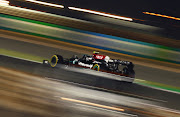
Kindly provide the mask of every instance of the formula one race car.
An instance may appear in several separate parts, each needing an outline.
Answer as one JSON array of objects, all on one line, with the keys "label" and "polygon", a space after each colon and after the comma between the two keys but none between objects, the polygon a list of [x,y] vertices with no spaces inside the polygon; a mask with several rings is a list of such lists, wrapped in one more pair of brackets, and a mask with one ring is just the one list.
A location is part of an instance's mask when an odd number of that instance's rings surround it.
[{"label": "formula one race car", "polygon": [[133,69],[134,68],[134,64],[131,62],[127,61],[123,61],[115,59],[110,59],[110,57],[109,56],[99,55],[99,52],[94,51],[93,54],[94,55],[84,55],[80,58],[79,58],[75,55],[68,59],[64,59],[61,55],[58,55],[56,54],[51,57],[50,61],[46,60],[43,61],[43,64],[50,64],[52,68],[53,67],[58,67],[58,65],[62,65],[62,64],[70,66],[75,66],[85,68],[91,69],[93,70],[105,72],[122,76],[130,77],[131,78],[135,78],[135,73]]}]

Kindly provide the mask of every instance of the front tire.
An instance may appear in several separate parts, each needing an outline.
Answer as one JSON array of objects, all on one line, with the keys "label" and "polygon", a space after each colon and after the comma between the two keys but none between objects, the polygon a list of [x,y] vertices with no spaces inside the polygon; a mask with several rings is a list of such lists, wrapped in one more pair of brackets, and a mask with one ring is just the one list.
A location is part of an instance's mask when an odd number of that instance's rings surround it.
[{"label": "front tire", "polygon": [[91,68],[94,70],[99,71],[100,69],[100,65],[96,64],[93,64],[95,65]]}]

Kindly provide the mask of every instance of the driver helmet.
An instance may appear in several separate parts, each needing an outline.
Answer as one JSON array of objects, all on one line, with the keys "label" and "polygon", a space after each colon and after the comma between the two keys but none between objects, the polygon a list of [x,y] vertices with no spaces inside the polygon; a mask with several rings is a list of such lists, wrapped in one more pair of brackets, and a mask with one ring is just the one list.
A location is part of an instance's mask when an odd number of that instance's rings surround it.
[{"label": "driver helmet", "polygon": [[95,51],[93,51],[93,54],[99,54],[99,52]]}]

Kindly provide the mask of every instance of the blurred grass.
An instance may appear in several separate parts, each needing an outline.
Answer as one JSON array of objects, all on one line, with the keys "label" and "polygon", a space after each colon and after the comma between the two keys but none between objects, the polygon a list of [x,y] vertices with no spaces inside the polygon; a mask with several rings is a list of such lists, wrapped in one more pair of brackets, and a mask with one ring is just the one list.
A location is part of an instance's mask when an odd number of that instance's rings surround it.
[{"label": "blurred grass", "polygon": [[0,54],[3,55],[13,57],[27,60],[31,61],[38,62],[42,63],[44,59],[47,59],[42,57],[41,57],[29,54],[18,52],[10,50],[2,49],[0,49]]},{"label": "blurred grass", "polygon": [[180,87],[176,87],[168,85],[155,82],[147,81],[145,80],[135,79],[135,83],[140,84],[146,86],[157,88],[158,88],[171,91],[178,92],[180,93]]}]

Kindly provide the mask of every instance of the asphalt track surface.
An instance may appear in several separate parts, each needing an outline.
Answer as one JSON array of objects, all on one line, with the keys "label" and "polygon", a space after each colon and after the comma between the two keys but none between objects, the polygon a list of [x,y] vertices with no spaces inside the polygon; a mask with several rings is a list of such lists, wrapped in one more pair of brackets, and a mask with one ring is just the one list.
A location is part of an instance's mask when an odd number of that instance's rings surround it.
[{"label": "asphalt track surface", "polygon": [[[23,114],[29,116],[29,117],[34,116],[48,114],[45,116],[54,116],[58,115],[69,116],[101,116],[105,117],[120,116],[132,116],[137,115],[141,117],[148,116],[163,117],[165,112],[157,110],[161,107],[150,107],[147,105],[153,105],[170,108],[176,110],[180,110],[179,101],[180,95],[178,94],[153,89],[135,84],[127,83],[114,80],[105,79],[99,76],[90,75],[74,72],[59,68],[52,68],[48,66],[28,61],[13,58],[4,56],[0,56],[1,76],[0,74],[1,86],[0,84],[1,101],[0,106],[4,105],[1,110],[4,115],[8,116],[12,113],[17,113],[17,117],[22,116]],[[114,107],[122,108],[126,110],[126,111],[122,113],[116,110],[115,112],[102,112],[102,105],[108,105]],[[17,70],[9,74],[9,69]],[[55,83],[53,86],[49,79]],[[73,103],[66,103],[67,100]],[[175,114],[176,116],[180,116],[179,114]],[[115,103],[111,100],[116,100]],[[11,102],[15,100],[15,103]],[[112,109],[108,110],[108,111],[112,111]],[[5,111],[11,111],[8,113]],[[48,80],[46,82],[43,80]],[[94,105],[98,103],[99,105]],[[141,104],[143,102],[143,107]],[[143,109],[139,107],[142,106]],[[106,106],[105,111],[106,111],[107,108]],[[27,81],[24,79],[28,79]],[[34,110],[30,109],[34,108]],[[26,74],[22,73],[25,72]]]},{"label": "asphalt track surface", "polygon": [[[135,114],[127,114],[130,112],[128,111],[122,113],[123,110],[119,106],[118,102],[115,98],[119,97],[118,95],[105,92],[102,92],[94,90],[76,86],[65,83],[54,81],[41,77],[17,71],[15,71],[0,67],[0,74],[1,72],[0,81],[0,95],[1,93],[0,102],[0,110],[1,116],[8,117],[25,117],[23,116],[30,117],[82,117],[86,116],[91,117],[103,116],[104,117],[110,117],[123,116],[121,117],[135,116]],[[104,96],[113,96],[115,100],[114,102],[108,102],[108,98]],[[115,106],[116,104],[116,108],[111,105]],[[99,97],[99,99],[96,98]]]},{"label": "asphalt track surface", "polygon": [[[37,44],[30,43],[14,40],[8,38],[10,37],[1,37],[0,40],[0,47],[4,49],[11,50],[24,53],[42,57],[49,59],[50,59],[53,54],[58,54],[63,55],[63,57],[68,58],[75,54],[79,56],[81,56],[85,53],[81,53],[82,50],[80,50],[76,52],[72,51],[73,49],[74,48],[68,49],[64,49],[63,45],[62,48],[55,48],[41,45]],[[135,64],[136,78],[149,81],[156,82],[173,86],[179,87],[180,81],[180,73],[177,73],[169,71],[163,70],[163,67],[162,69],[158,69],[146,66],[139,65]],[[126,60],[125,58],[124,60]]]}]

